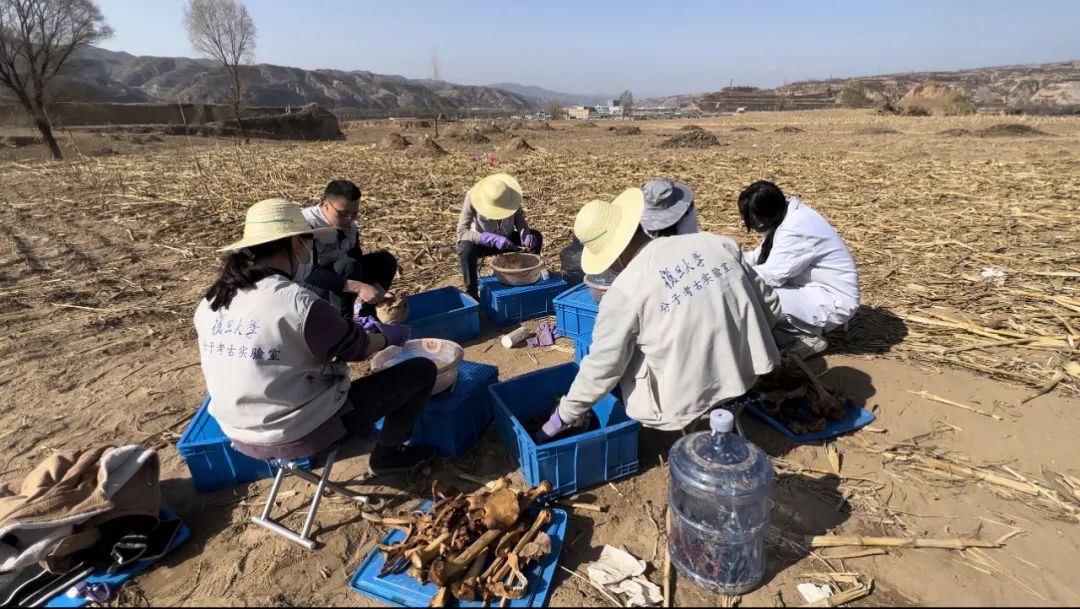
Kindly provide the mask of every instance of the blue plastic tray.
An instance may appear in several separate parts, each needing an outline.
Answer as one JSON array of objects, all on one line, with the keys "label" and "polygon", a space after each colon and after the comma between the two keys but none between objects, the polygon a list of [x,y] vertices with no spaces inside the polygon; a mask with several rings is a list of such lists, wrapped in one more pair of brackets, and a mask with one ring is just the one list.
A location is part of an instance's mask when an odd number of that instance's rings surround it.
[{"label": "blue plastic tray", "polygon": [[[385,563],[384,558],[378,549],[373,549],[348,583],[353,590],[378,601],[397,607],[427,607],[438,589],[433,583],[421,585],[406,573],[381,577],[377,576]],[[527,594],[524,598],[508,601],[507,607],[541,607],[546,603],[566,530],[567,516],[564,510],[552,509],[552,521],[545,530],[552,540],[551,553],[539,562],[531,564],[524,572],[529,581]],[[404,539],[404,533],[399,530],[394,530],[380,541],[384,546]],[[480,602],[460,603],[450,596],[450,606],[467,607],[482,607]],[[419,508],[425,510],[431,505],[429,500]]]},{"label": "blue plastic tray", "polygon": [[478,302],[454,287],[445,287],[406,297],[409,307],[409,315],[403,323],[412,326],[412,338],[439,338],[459,342],[465,342],[475,338],[480,334],[479,306]]},{"label": "blue plastic tray", "polygon": [[594,406],[593,410],[600,424],[600,429],[540,445],[536,444],[521,422],[538,415],[546,419],[556,406],[556,398],[566,393],[578,371],[577,364],[569,363],[526,374],[490,387],[497,431],[501,441],[514,458],[519,461],[525,479],[532,487],[547,479],[553,486],[551,497],[571,495],[591,486],[633,474],[638,470],[638,435],[641,425],[627,416],[621,401],[614,395],[609,394]]},{"label": "blue plastic tray", "polygon": [[[498,381],[498,367],[467,361],[463,361],[459,366],[457,382],[449,395],[430,400],[423,410],[415,425],[411,442],[418,445],[434,447],[440,454],[452,458],[460,457],[480,439],[493,419],[493,415],[488,387]],[[375,424],[376,429],[382,429],[383,418]]]},{"label": "blue plastic tray", "polygon": [[746,408],[756,416],[786,437],[795,442],[800,443],[818,442],[836,437],[859,429],[873,422],[877,418],[874,414],[859,406],[850,407],[844,417],[838,420],[828,420],[825,429],[801,435],[796,435],[782,422],[767,413],[763,408],[761,404],[763,397],[755,392],[744,397]]},{"label": "blue plastic tray", "polygon": [[[149,569],[156,561],[147,560],[134,563],[119,573],[111,574],[90,575],[85,581],[92,583],[107,583],[116,591],[121,585],[137,575],[142,573]],[[90,601],[84,598],[72,598],[63,593],[47,601],[45,607],[83,607]],[[182,524],[168,549],[169,554],[190,539],[191,532],[186,524]],[[163,508],[161,514],[162,520],[171,520],[179,516],[167,508]]]},{"label": "blue plastic tray", "polygon": [[[204,399],[199,409],[183,433],[177,444],[178,451],[188,468],[197,492],[207,492],[273,476],[274,472],[267,462],[251,458],[236,451],[222,431],[218,423],[207,410],[211,399],[208,394]],[[305,459],[296,462],[306,468],[310,463]]]},{"label": "blue plastic tray", "polygon": [[553,300],[556,314],[556,326],[561,336],[573,339],[591,339],[592,334],[599,308],[599,304],[595,302],[587,285],[581,284],[564,292]]},{"label": "blue plastic tray", "polygon": [[517,324],[527,320],[555,313],[553,300],[566,289],[566,282],[560,277],[552,276],[547,280],[542,280],[528,286],[508,286],[501,283],[493,276],[479,278],[481,306],[485,314],[495,325],[500,327],[512,324]]}]

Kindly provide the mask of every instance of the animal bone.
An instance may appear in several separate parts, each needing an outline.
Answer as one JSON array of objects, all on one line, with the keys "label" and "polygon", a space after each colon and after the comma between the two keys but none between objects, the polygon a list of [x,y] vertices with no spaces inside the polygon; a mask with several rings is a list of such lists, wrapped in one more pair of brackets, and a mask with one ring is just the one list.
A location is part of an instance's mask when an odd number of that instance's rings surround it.
[{"label": "animal bone", "polygon": [[806,365],[802,358],[792,352],[787,355],[800,369],[811,383],[815,392],[817,393],[820,404],[825,409],[822,414],[838,412],[843,413],[844,407],[841,401],[824,387],[818,378]]},{"label": "animal bone", "polygon": [[524,597],[528,586],[528,582],[527,578],[520,570],[520,563],[517,554],[510,554],[507,558],[507,565],[510,570],[509,586],[501,580],[496,581],[489,584],[489,590],[493,596],[516,600]]},{"label": "animal bone", "polygon": [[432,599],[429,606],[432,607],[446,607],[449,598],[448,589],[445,587],[440,587],[436,594]]},{"label": "animal bone", "polygon": [[444,532],[425,546],[419,546],[405,553],[415,568],[422,569],[432,562],[442,554],[442,548],[452,535],[448,532]]},{"label": "animal bone", "polygon": [[544,480],[536,487],[524,493],[519,499],[519,506],[522,513],[534,504],[538,500],[552,492],[553,488],[552,484],[548,481]]},{"label": "animal bone", "polygon": [[550,510],[544,509],[539,512],[535,520],[529,530],[519,541],[503,562],[501,567],[494,571],[494,576],[488,581],[499,582],[505,580],[510,568],[509,564],[511,555],[520,555],[524,547],[536,537],[542,527],[546,526],[551,520],[552,516]]},{"label": "animal bone", "polygon": [[518,497],[511,489],[504,488],[489,495],[483,506],[484,511],[481,521],[484,527],[490,529],[505,530],[513,526],[519,520],[521,511]]},{"label": "animal bone", "polygon": [[402,297],[398,297],[393,300],[387,301],[376,307],[376,315],[381,323],[403,322],[409,316],[409,308],[408,301]]},{"label": "animal bone", "polygon": [[450,585],[450,590],[454,597],[461,601],[475,601],[477,594],[477,590],[478,578],[483,568],[489,553],[489,549],[485,548],[474,560],[462,579]]},{"label": "animal bone", "polygon": [[508,531],[499,541],[496,547],[494,555],[497,558],[504,558],[513,548],[524,534],[526,528],[524,523],[519,522],[515,527]]},{"label": "animal bone", "polygon": [[540,532],[533,541],[525,545],[521,552],[520,557],[527,562],[532,561],[537,561],[541,558],[551,553],[552,547],[550,536],[543,532]]},{"label": "animal bone", "polygon": [[437,562],[432,565],[430,576],[433,582],[440,586],[446,586],[461,578],[464,573],[476,556],[505,533],[500,530],[489,530],[482,535],[465,550],[450,560]]}]

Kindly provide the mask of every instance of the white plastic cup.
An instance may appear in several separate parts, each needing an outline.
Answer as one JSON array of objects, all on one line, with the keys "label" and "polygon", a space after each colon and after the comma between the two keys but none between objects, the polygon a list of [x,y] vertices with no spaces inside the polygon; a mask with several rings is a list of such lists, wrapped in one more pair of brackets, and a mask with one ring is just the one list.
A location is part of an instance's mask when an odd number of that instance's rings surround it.
[{"label": "white plastic cup", "polygon": [[519,328],[501,337],[501,343],[503,347],[510,349],[524,341],[529,336],[529,331],[524,327],[519,327]]}]

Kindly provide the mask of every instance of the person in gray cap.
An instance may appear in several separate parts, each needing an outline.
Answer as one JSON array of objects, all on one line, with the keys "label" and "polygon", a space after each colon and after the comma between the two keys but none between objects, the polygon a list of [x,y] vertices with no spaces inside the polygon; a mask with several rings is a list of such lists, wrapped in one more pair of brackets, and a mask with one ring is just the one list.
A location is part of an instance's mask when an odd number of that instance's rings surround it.
[{"label": "person in gray cap", "polygon": [[640,223],[646,234],[652,237],[693,234],[698,232],[698,220],[693,204],[693,191],[686,185],[666,177],[648,182],[643,188],[644,200],[644,209]]}]

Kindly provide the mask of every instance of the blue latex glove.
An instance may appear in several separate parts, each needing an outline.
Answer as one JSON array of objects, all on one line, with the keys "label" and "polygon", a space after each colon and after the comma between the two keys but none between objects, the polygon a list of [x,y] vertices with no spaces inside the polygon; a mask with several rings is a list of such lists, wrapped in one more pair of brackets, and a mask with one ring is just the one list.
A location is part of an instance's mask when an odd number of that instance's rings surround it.
[{"label": "blue latex glove", "polygon": [[480,236],[479,240],[481,245],[500,250],[508,250],[514,247],[513,243],[506,237],[498,234],[488,232],[484,232]]},{"label": "blue latex glove", "polygon": [[522,242],[523,246],[531,251],[536,249],[538,241],[535,235],[530,232],[523,237]]},{"label": "blue latex glove", "polygon": [[534,435],[534,440],[536,444],[543,444],[550,441],[563,432],[571,427],[571,426],[563,421],[559,415],[557,406],[549,418],[549,419],[538,432]]},{"label": "blue latex glove", "polygon": [[354,322],[361,326],[364,329],[368,331],[378,331],[378,325],[379,323],[374,316],[362,316],[356,315],[354,318]]},{"label": "blue latex glove", "polygon": [[386,339],[389,345],[401,346],[411,338],[411,326],[395,322],[384,324],[379,322],[375,322],[376,328]]}]

